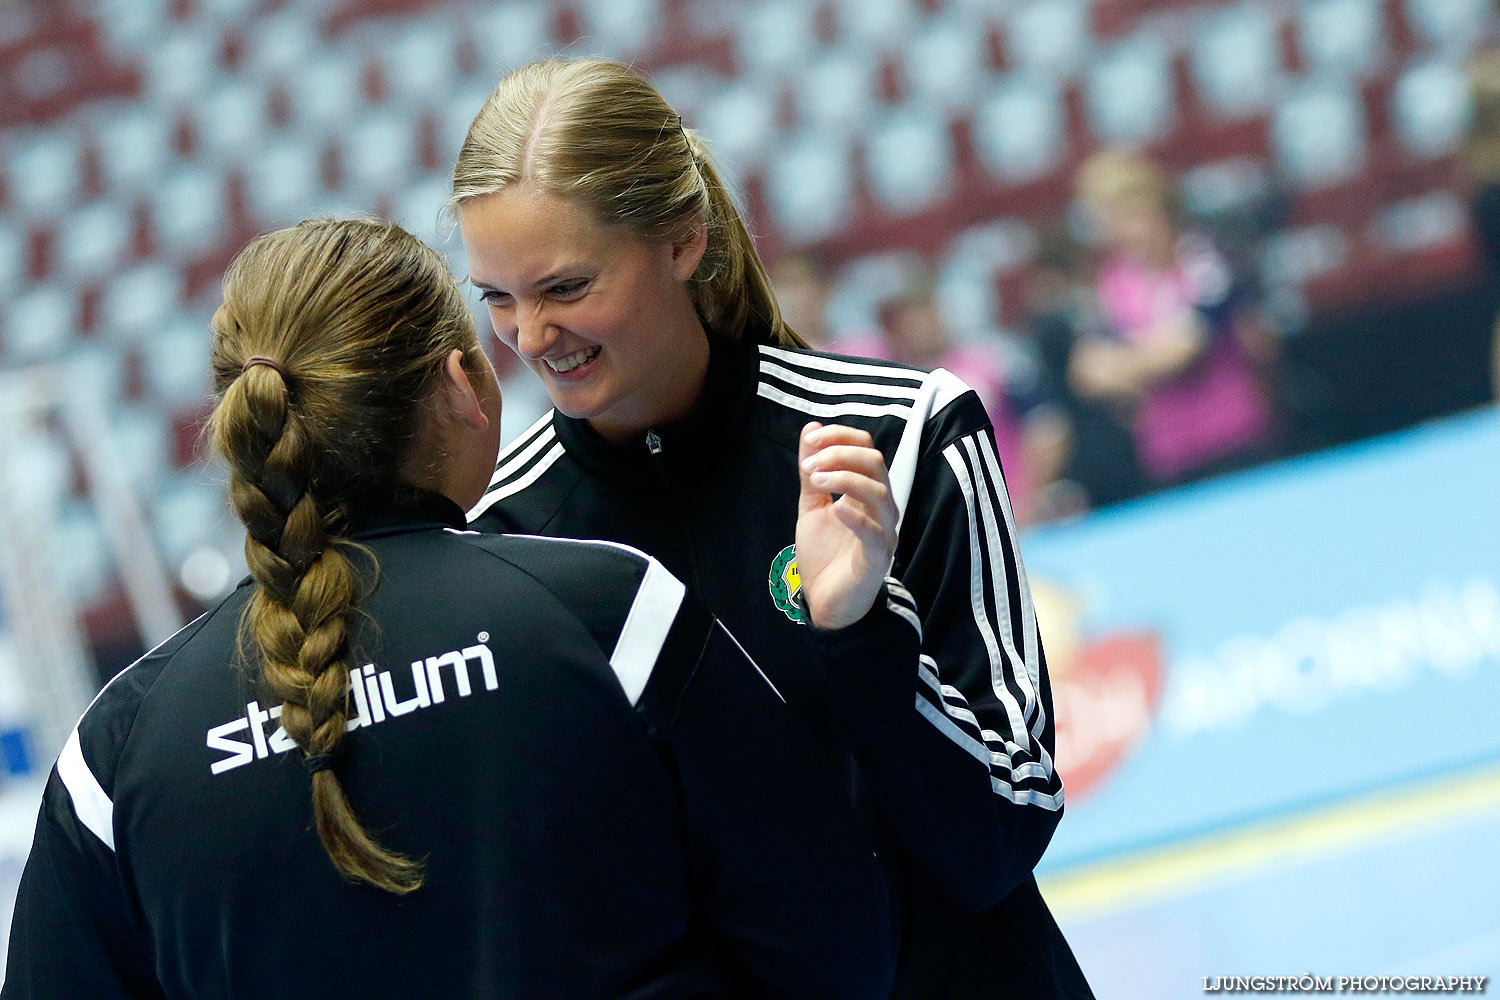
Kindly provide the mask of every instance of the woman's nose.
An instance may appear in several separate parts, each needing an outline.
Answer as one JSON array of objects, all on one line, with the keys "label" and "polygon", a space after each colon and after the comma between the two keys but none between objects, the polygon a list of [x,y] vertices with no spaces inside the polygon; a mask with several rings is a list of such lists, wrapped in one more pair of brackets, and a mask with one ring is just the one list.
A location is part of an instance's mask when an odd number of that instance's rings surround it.
[{"label": "woman's nose", "polygon": [[536,360],[545,355],[557,338],[557,329],[549,322],[543,310],[535,307],[528,308],[524,305],[517,309],[516,318],[517,329],[516,338],[516,350],[519,355],[528,360]]}]

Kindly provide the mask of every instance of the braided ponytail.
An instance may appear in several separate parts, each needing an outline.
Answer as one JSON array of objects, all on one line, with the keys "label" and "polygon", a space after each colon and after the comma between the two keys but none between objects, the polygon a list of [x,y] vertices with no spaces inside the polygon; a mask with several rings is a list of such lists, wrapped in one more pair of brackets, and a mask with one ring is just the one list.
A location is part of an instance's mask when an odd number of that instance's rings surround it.
[{"label": "braided ponytail", "polygon": [[417,239],[388,223],[323,221],[270,233],[248,246],[226,274],[224,302],[213,318],[215,383],[220,398],[211,421],[213,447],[229,464],[231,502],[246,527],[246,558],[255,586],[242,622],[242,657],[259,661],[259,677],[281,705],[280,725],[301,750],[311,778],[313,825],[334,866],[344,878],[402,895],[422,885],[422,864],[380,845],[360,824],[335,770],[349,718],[350,639],[362,585],[349,551],[359,547],[341,533],[347,503],[361,492],[395,484],[415,432],[416,411],[449,350],[479,351],[471,319],[440,258]]}]

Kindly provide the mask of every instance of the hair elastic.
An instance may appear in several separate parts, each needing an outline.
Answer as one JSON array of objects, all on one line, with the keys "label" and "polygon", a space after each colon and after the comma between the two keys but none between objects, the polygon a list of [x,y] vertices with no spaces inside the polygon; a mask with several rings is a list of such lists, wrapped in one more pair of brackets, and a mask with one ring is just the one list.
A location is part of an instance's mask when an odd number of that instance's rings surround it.
[{"label": "hair elastic", "polygon": [[242,367],[242,375],[251,368],[258,365],[263,365],[271,368],[279,373],[285,381],[290,378],[289,374],[285,367],[277,360],[264,356],[256,355],[246,360]]},{"label": "hair elastic", "polygon": [[303,758],[303,766],[310,775],[332,768],[333,760],[332,755],[325,753],[319,754],[305,754]]}]

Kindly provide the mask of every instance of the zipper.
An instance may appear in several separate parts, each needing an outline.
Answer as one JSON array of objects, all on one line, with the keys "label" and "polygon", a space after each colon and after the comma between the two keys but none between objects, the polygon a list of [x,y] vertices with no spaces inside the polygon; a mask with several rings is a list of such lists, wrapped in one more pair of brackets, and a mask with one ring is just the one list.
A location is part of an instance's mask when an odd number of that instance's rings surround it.
[{"label": "zipper", "polygon": [[[657,476],[664,489],[670,490],[671,483],[662,441],[658,433],[652,429],[648,429],[645,435],[645,443],[656,470]],[[691,586],[701,601],[704,593],[699,572],[696,548],[687,518],[679,518],[679,522],[682,526],[682,535],[685,543]]]}]

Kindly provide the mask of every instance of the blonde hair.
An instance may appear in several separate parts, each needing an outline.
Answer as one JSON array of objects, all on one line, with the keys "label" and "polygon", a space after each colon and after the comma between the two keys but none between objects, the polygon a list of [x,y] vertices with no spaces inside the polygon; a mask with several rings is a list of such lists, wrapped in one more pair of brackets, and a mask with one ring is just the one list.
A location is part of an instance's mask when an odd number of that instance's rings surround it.
[{"label": "blonde hair", "polygon": [[241,622],[241,658],[258,663],[260,677],[282,704],[281,725],[303,753],[310,772],[314,827],[335,868],[346,878],[400,894],[422,885],[422,863],[381,847],[360,824],[331,765],[340,751],[349,712],[350,630],[364,588],[349,554],[360,547],[346,537],[348,506],[363,494],[396,485],[417,429],[419,408],[436,383],[450,350],[459,349],[474,363],[482,363],[472,317],[440,257],[420,240],[391,223],[320,220],[269,233],[253,241],[232,263],[223,282],[223,303],[212,317],[212,364],[217,403],[209,423],[213,446],[229,465],[232,504],[247,530],[245,553],[255,586]]},{"label": "blonde hair", "polygon": [[524,180],[555,196],[576,200],[605,225],[620,226],[649,239],[669,238],[686,228],[704,226],[708,248],[690,282],[690,295],[700,318],[711,333],[731,341],[744,337],[785,346],[806,346],[782,319],[772,286],[749,233],[704,144],[642,75],[624,64],[606,60],[549,60],[524,66],[506,75],[473,120],[457,159],[448,207],[455,212],[466,200],[494,193]]},{"label": "blonde hair", "polygon": [[1177,213],[1176,189],[1161,168],[1151,160],[1137,153],[1126,150],[1112,149],[1097,153],[1087,159],[1078,170],[1075,180],[1076,191],[1082,199],[1098,209],[1107,211],[1117,207],[1146,204],[1158,208],[1174,218]]}]

